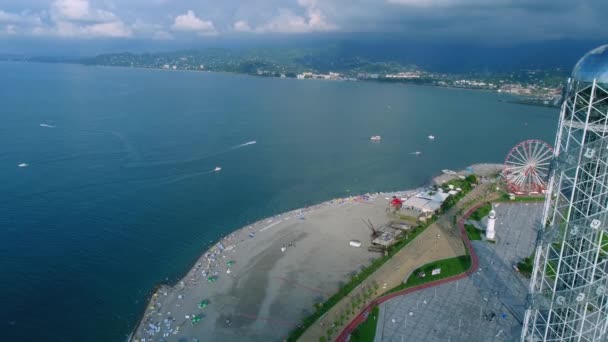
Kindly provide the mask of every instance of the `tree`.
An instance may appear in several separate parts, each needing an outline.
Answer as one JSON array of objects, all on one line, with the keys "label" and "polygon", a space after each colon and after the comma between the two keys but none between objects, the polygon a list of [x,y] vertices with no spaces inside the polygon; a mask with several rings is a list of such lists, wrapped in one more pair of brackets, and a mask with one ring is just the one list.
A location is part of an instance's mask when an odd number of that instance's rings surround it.
[{"label": "tree", "polygon": [[470,175],[465,178],[465,181],[470,184],[475,184],[477,183],[477,179],[475,175],[473,174]]}]

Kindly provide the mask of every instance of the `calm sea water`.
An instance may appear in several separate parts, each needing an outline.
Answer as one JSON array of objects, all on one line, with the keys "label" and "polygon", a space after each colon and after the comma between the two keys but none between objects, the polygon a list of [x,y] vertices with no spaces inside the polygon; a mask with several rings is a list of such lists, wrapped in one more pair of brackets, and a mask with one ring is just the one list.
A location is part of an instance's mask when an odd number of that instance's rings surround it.
[{"label": "calm sea water", "polygon": [[[0,341],[123,341],[142,313],[146,298],[157,282],[177,280],[210,244],[224,234],[264,217],[332,198],[367,192],[411,188],[421,185],[443,169],[458,169],[475,162],[501,162],[511,146],[524,139],[537,138],[553,143],[558,110],[499,102],[501,95],[486,92],[386,84],[268,79],[220,74],[103,68],[67,65],[0,63],[0,330]],[[382,143],[370,143],[370,135],[382,135]],[[224,168],[219,174],[208,172],[217,166]],[[426,138],[430,133],[437,137],[432,143]],[[254,139],[258,144],[240,146]],[[421,150],[421,156],[409,154]]]}]

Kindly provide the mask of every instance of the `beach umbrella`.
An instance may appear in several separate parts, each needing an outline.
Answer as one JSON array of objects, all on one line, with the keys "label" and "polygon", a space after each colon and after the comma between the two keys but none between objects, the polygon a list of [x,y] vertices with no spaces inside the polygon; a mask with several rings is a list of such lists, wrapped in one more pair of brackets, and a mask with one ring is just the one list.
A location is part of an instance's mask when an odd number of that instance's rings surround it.
[{"label": "beach umbrella", "polygon": [[207,279],[209,283],[213,283],[217,281],[217,276],[211,276],[207,278]]},{"label": "beach umbrella", "polygon": [[229,267],[233,266],[236,262],[233,260],[227,262],[227,266]]},{"label": "beach umbrella", "polygon": [[191,323],[194,325],[199,323],[202,319],[201,315],[193,315],[191,319]]},{"label": "beach umbrella", "polygon": [[209,301],[205,299],[206,300],[201,301],[198,306],[200,308],[204,308],[208,306],[209,305]]}]

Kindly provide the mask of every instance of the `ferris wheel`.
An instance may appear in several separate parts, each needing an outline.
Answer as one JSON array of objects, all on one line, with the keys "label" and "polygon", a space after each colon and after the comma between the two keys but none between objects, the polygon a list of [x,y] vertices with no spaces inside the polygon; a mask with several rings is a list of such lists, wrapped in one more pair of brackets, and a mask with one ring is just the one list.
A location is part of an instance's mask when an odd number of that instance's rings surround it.
[{"label": "ferris wheel", "polygon": [[538,140],[527,140],[520,143],[511,149],[506,158],[504,164],[503,175],[510,191],[519,194],[541,192],[546,189],[549,172],[550,163],[553,156],[553,148],[545,142]]}]

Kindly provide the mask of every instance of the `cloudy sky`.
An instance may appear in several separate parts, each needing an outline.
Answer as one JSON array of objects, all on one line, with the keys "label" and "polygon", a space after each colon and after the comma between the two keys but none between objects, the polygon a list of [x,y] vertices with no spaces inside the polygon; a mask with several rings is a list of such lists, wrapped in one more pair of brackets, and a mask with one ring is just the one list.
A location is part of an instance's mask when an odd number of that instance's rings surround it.
[{"label": "cloudy sky", "polygon": [[372,32],[403,35],[411,38],[471,40],[502,42],[518,42],[561,39],[584,39],[592,35],[593,39],[608,39],[608,28],[605,23],[608,10],[608,0],[365,0],[0,0],[0,39],[60,39],[64,40],[131,39],[175,41],[243,36],[261,37],[282,34],[304,35],[311,34]]}]

